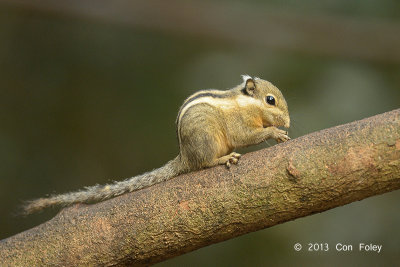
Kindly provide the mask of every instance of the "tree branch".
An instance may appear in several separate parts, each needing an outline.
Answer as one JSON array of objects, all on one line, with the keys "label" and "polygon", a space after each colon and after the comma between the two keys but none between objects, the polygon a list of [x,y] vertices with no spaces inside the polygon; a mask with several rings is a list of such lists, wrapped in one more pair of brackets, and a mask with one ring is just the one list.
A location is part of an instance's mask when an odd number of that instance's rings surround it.
[{"label": "tree branch", "polygon": [[77,205],[63,210],[51,220],[0,242],[0,257],[4,266],[23,266],[62,265],[75,266],[104,265],[108,266],[143,265],[154,263],[215,243],[301,217],[400,188],[400,108],[393,111],[355,122],[317,132],[262,150],[244,155],[237,166],[233,166],[229,171],[222,166],[190,173],[140,191],[129,193],[113,199],[92,205]]}]

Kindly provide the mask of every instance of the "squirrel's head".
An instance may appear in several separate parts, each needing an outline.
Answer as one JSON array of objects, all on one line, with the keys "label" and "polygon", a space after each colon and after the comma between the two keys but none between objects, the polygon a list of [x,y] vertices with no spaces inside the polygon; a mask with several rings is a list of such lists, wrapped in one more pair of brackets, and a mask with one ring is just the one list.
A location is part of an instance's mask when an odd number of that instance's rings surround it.
[{"label": "squirrel's head", "polygon": [[260,100],[262,108],[261,108],[263,115],[263,121],[264,127],[273,126],[279,127],[282,126],[286,128],[290,128],[290,119],[289,115],[288,108],[286,101],[280,90],[271,83],[265,80],[258,78],[253,78],[247,75],[243,75],[244,85],[243,92],[249,96]]}]

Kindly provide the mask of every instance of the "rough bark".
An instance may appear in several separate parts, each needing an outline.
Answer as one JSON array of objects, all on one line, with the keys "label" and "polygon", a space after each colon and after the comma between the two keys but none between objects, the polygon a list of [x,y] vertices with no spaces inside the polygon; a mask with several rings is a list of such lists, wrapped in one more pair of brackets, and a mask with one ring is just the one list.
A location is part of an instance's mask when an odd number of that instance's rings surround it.
[{"label": "rough bark", "polygon": [[0,256],[3,266],[38,266],[49,265],[88,266],[97,265],[116,266],[145,265],[158,262],[211,244],[288,221],[400,188],[400,109],[355,122],[320,131],[262,150],[244,155],[238,165],[228,170],[221,166],[184,175],[146,189],[92,205],[77,205],[63,210],[51,220],[0,242]]}]

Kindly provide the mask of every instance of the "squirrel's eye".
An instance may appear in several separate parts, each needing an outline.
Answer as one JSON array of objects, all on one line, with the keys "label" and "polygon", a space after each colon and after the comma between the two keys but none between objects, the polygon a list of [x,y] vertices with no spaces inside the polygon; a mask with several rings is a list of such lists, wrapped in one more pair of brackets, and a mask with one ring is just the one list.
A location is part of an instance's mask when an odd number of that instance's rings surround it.
[{"label": "squirrel's eye", "polygon": [[269,95],[266,97],[266,102],[271,105],[275,105],[275,98],[273,96]]}]

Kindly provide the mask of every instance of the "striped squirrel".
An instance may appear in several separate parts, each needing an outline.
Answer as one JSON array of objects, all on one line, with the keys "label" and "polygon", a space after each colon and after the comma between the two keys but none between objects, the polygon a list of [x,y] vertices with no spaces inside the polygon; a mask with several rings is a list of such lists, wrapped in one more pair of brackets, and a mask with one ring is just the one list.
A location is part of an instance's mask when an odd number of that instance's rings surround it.
[{"label": "striped squirrel", "polygon": [[230,169],[232,163],[236,165],[241,155],[232,151],[237,148],[258,144],[270,138],[283,142],[290,139],[286,131],[276,128],[282,126],[289,129],[290,119],[287,104],[284,97],[278,88],[269,82],[261,79],[243,75],[243,83],[229,90],[222,91],[218,90],[202,90],[192,95],[185,100],[179,111],[176,122],[180,152],[178,156],[162,167],[146,173],[121,181],[116,181],[110,184],[89,186],[79,191],[28,201],[23,208],[25,214],[32,213],[51,206],[66,206],[76,203],[85,203],[104,200],[129,192],[138,190],[172,178],[180,174],[218,165],[225,165]]}]

